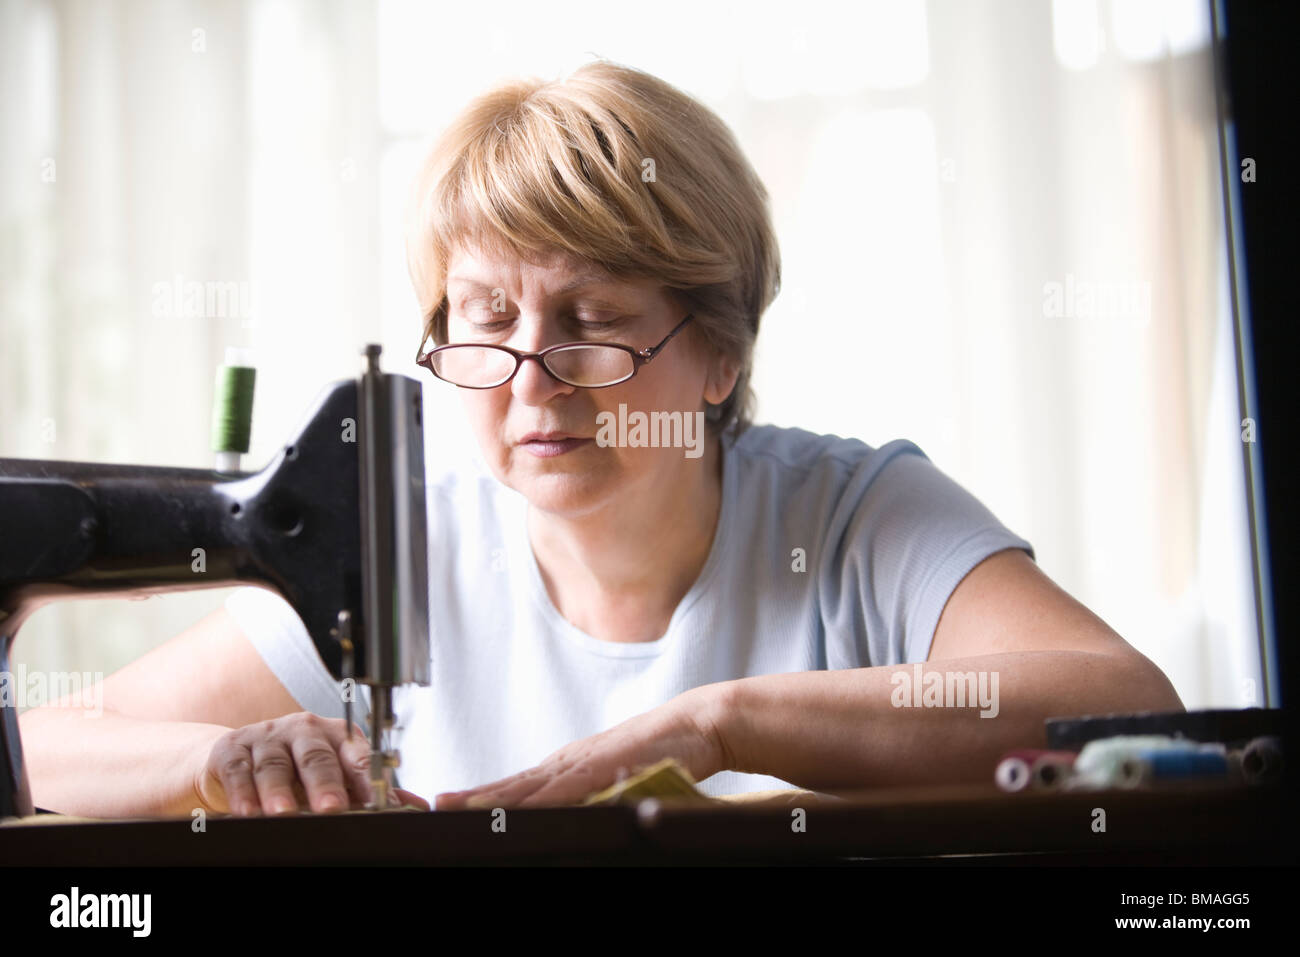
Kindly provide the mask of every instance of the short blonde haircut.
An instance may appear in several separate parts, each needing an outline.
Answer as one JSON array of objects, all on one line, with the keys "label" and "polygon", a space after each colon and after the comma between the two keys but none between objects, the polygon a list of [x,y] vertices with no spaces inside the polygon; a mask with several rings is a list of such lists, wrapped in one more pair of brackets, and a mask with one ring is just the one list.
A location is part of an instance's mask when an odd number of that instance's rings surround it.
[{"label": "short blonde haircut", "polygon": [[760,318],[780,288],[780,259],[766,190],[727,126],[711,111],[680,90],[642,71],[601,60],[586,64],[556,83],[531,79],[510,80],[473,100],[440,136],[417,179],[407,242],[408,265],[425,321],[425,335],[441,345],[447,341],[447,269],[454,250],[470,246],[531,262],[561,253],[620,277],[658,280],[696,319],[694,323],[710,347],[737,360],[741,371],[730,397],[708,412],[713,428],[742,430],[751,422],[754,400],[749,378]]}]

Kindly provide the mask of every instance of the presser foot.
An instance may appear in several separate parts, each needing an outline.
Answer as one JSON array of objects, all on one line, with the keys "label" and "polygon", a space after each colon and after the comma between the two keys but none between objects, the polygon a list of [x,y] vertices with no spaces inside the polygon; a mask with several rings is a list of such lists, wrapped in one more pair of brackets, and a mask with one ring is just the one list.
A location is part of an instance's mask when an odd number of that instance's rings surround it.
[{"label": "presser foot", "polygon": [[398,752],[390,751],[372,751],[370,760],[371,772],[371,785],[372,799],[366,806],[367,810],[381,811],[399,809],[402,805],[396,794],[393,771],[399,764]]}]

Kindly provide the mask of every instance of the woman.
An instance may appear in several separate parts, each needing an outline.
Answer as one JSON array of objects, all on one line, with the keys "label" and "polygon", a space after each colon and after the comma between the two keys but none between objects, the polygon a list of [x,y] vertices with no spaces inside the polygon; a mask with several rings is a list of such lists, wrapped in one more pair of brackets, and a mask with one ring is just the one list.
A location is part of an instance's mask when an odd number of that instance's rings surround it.
[{"label": "woman", "polygon": [[[404,800],[444,808],[575,803],[638,767],[673,756],[713,795],[795,785],[827,792],[889,784],[987,779],[1003,750],[1041,744],[1047,716],[1183,708],[1166,676],[1036,568],[1031,548],[904,440],[875,449],[853,440],[749,424],[751,356],[760,317],[778,290],[779,258],[763,187],[721,120],[687,96],[643,72],[597,61],[558,83],[510,83],[474,101],[443,135],[419,181],[408,258],[427,321],[419,362],[459,391],[482,454],[482,467],[429,476],[432,687],[399,689],[394,698]],[[90,734],[60,735],[64,717],[47,708],[23,716],[36,804],[86,814],[188,813],[195,806],[241,814],[339,810],[368,800],[365,740],[346,736],[340,694],[287,605],[265,592],[241,590],[218,613],[104,682],[105,717]]]}]

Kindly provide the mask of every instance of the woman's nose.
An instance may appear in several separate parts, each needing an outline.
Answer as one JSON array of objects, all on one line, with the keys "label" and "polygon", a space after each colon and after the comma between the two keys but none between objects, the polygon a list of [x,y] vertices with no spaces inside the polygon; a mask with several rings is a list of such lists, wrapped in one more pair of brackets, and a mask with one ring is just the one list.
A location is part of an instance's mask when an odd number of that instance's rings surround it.
[{"label": "woman's nose", "polygon": [[533,358],[524,360],[511,383],[512,394],[521,401],[530,405],[540,404],[560,394],[573,393],[574,388],[554,378],[543,366],[541,360]]},{"label": "woman's nose", "polygon": [[[559,394],[573,393],[574,388],[553,377],[545,368],[541,359],[534,357],[522,361],[511,385],[513,396],[528,404],[540,404]],[[563,341],[558,328],[544,322],[522,324],[517,340],[507,343],[513,348],[521,352],[530,353],[537,352]]]}]

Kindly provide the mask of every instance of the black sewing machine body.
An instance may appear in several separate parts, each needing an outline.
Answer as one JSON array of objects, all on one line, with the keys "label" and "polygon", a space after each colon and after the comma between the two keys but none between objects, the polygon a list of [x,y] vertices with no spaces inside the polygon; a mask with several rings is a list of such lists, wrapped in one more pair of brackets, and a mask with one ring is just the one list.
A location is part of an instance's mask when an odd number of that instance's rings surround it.
[{"label": "black sewing machine body", "polygon": [[[9,671],[11,643],[26,617],[47,602],[72,598],[123,597],[244,584],[269,588],[281,594],[300,616],[326,668],[339,681],[348,676],[381,689],[413,681],[428,684],[427,564],[421,388],[412,378],[377,372],[377,366],[356,380],[338,381],[323,391],[301,430],[262,470],[253,473],[0,458],[0,671]],[[0,817],[33,813],[23,766],[16,707],[0,707]],[[340,612],[348,624],[340,633]]]}]

